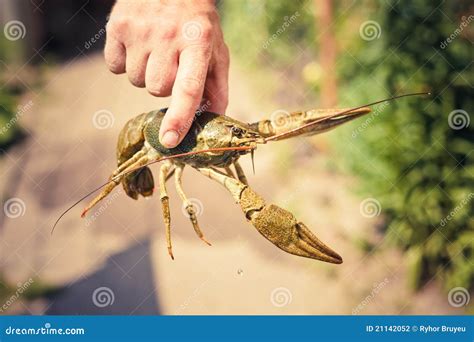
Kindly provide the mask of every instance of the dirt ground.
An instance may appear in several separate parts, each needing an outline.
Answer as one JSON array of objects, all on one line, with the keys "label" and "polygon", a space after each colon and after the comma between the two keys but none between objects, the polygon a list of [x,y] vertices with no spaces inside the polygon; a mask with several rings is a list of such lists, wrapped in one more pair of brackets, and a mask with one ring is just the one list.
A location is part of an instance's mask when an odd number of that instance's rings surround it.
[{"label": "dirt ground", "polygon": [[[119,190],[97,211],[93,211],[94,219],[84,220],[79,217],[84,202],[64,217],[53,236],[50,235],[51,226],[60,213],[83,194],[105,180],[114,166],[116,137],[124,123],[135,114],[166,106],[169,100],[153,98],[145,90],[132,87],[125,76],[115,76],[107,71],[100,54],[77,59],[49,70],[43,87],[29,94],[34,107],[20,118],[29,135],[27,140],[4,155],[0,163],[3,202],[10,198],[18,198],[24,203],[22,215],[16,218],[4,217],[0,233],[1,272],[11,284],[23,283],[31,277],[36,281],[64,289],[60,294],[31,302],[20,299],[10,305],[6,313],[110,313],[113,306],[118,308],[114,313],[131,314],[156,312],[163,314],[446,314],[462,313],[449,305],[446,294],[433,281],[417,294],[408,291],[405,258],[401,252],[384,244],[383,237],[375,233],[382,217],[368,218],[361,215],[359,207],[362,200],[351,192],[355,180],[327,169],[331,155],[325,147],[325,137],[312,138],[311,143],[303,139],[260,147],[256,154],[256,174],[252,175],[250,158],[244,158],[242,163],[252,186],[268,200],[293,211],[308,227],[343,256],[343,265],[331,265],[286,254],[269,243],[248,223],[226,190],[191,169],[185,171],[184,188],[198,206],[200,224],[212,247],[207,246],[196,237],[171,182],[169,183],[172,217],[172,235],[176,260],[172,261],[167,255],[159,197],[134,201]],[[253,88],[245,69],[235,64],[231,68],[229,114],[241,120],[253,121],[279,109],[279,103],[270,103],[265,90]],[[75,309],[93,301],[94,291],[102,286],[108,287],[115,298],[108,306],[90,305],[83,310]],[[355,242],[365,237],[377,245],[372,252],[364,252]],[[113,257],[133,249],[133,259]],[[101,276],[101,272],[111,265],[115,270],[112,276]],[[140,310],[150,303],[157,311]],[[146,262],[150,262],[150,269],[140,266]],[[95,274],[94,282],[84,282]]]}]

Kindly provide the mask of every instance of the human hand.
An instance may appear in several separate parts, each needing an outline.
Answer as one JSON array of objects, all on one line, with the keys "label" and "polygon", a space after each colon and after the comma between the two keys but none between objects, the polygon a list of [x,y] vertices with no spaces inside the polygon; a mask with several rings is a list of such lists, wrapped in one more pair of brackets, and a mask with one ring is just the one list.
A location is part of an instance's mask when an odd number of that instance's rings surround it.
[{"label": "human hand", "polygon": [[215,4],[213,0],[158,0],[152,1],[132,0],[117,0],[107,25],[107,37],[104,52],[106,64],[113,73],[121,74],[126,72],[131,83],[138,87],[145,87],[151,95],[162,97],[172,95],[170,106],[162,122],[160,132],[160,142],[167,147],[174,147],[179,144],[188,131],[193,121],[195,112],[204,97],[206,101],[205,110],[223,114],[228,104],[228,83],[229,53],[224,41]]}]

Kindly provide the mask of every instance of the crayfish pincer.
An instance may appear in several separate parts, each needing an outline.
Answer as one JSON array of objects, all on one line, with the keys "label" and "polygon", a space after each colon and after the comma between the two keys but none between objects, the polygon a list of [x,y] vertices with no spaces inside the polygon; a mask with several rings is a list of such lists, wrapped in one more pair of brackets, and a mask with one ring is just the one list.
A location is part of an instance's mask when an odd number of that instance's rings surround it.
[{"label": "crayfish pincer", "polygon": [[[195,208],[186,195],[181,183],[182,176],[185,166],[193,167],[201,173],[223,185],[231,194],[240,206],[246,217],[263,236],[279,248],[291,254],[337,264],[342,263],[342,258],[334,251],[319,240],[304,224],[296,219],[292,213],[273,204],[267,204],[263,198],[251,189],[239,161],[240,156],[253,152],[258,145],[303,135],[312,135],[322,133],[371,112],[369,106],[406,96],[421,95],[425,93],[403,95],[349,109],[320,109],[290,113],[285,119],[285,124],[271,120],[264,120],[249,124],[234,119],[228,116],[207,112],[198,111],[188,133],[177,147],[170,149],[164,147],[159,141],[159,131],[166,109],[141,114],[128,121],[120,133],[117,146],[117,167],[110,177],[108,182],[96,190],[103,188],[102,192],[83,210],[82,217],[95,205],[110,193],[120,183],[129,197],[136,199],[140,196],[146,197],[152,195],[155,188],[154,178],[148,166],[153,163],[162,162],[159,173],[158,186],[165,226],[167,246],[169,254],[173,258],[171,239],[171,219],[166,182],[174,175],[176,189],[198,237],[208,244],[199,226]],[[54,228],[63,215],[91,193],[89,193],[66,210],[55,223]]]},{"label": "crayfish pincer", "polygon": [[217,181],[226,187],[234,198],[240,205],[246,217],[262,235],[275,245],[288,253],[332,263],[342,264],[342,258],[330,248],[323,243],[302,223],[297,220],[292,213],[273,204],[266,204],[264,199],[249,187],[241,182],[215,170],[207,169],[202,169],[201,172],[207,176]]}]

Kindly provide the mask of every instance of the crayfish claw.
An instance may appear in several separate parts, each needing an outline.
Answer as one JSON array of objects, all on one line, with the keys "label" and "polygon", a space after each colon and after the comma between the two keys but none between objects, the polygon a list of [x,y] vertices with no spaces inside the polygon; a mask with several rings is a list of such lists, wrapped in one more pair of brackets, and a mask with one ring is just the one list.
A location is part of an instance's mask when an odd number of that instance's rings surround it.
[{"label": "crayfish claw", "polygon": [[[253,225],[262,235],[279,248],[291,254],[336,264],[341,264],[342,260],[341,256],[322,242],[302,223],[297,220],[292,213],[284,209],[273,204],[265,204],[262,198],[252,190],[247,188],[242,192],[240,204],[242,208]],[[259,204],[251,209],[250,203]]]},{"label": "crayfish claw", "polygon": [[299,239],[294,247],[297,251],[301,251],[309,255],[309,257],[328,262],[337,264],[341,264],[343,261],[341,256],[321,241],[302,223],[298,221],[296,229],[300,239]]},{"label": "crayfish claw", "polygon": [[343,263],[341,256],[323,243],[302,223],[298,221],[292,213],[284,209],[273,204],[267,204],[264,199],[247,185],[238,180],[209,168],[200,168],[199,171],[210,178],[215,180],[222,184],[232,195],[241,208],[246,217],[258,231],[262,235],[277,247],[291,254],[337,264]]}]

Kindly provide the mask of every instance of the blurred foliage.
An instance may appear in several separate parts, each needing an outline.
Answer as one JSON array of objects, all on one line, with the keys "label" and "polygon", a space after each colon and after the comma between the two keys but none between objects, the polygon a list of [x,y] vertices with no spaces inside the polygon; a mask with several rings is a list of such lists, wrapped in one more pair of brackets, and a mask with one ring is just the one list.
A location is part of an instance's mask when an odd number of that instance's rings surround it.
[{"label": "blurred foliage", "polygon": [[[339,138],[344,163],[352,171],[361,176],[365,195],[375,197],[379,200],[388,219],[387,235],[405,249],[412,288],[418,288],[435,276],[442,279],[447,289],[458,286],[469,288],[474,286],[474,145],[474,123],[467,124],[474,111],[472,97],[473,72],[468,68],[472,63],[472,46],[468,38],[473,33],[468,26],[443,48],[442,44],[469,16],[468,3],[424,0],[402,0],[391,4],[382,2],[371,19],[381,26],[380,38],[368,41],[361,39],[358,31],[350,50],[350,55],[345,55],[341,64],[341,78],[351,80],[345,84],[343,94],[350,99],[351,104],[368,102],[395,94],[419,91],[430,91],[434,94],[429,98],[410,98],[380,106],[365,121],[361,120],[340,131]],[[451,114],[457,109],[465,111]]]},{"label": "blurred foliage", "polygon": [[0,89],[0,149],[4,149],[8,146],[21,135],[21,131],[18,126],[15,118],[17,107],[17,98],[21,90],[7,86],[4,82],[6,81],[5,70],[3,66],[7,64],[12,58],[11,42],[6,41],[4,37],[0,35],[0,61],[4,63],[0,63],[0,79],[2,86]]},{"label": "blurred foliage", "polygon": [[[338,150],[338,165],[348,172],[359,175],[361,180],[361,196],[375,198],[380,201],[387,220],[386,233],[389,241],[395,242],[405,249],[412,288],[418,288],[434,276],[441,278],[447,289],[457,286],[472,288],[474,284],[474,194],[474,122],[459,130],[450,128],[448,117],[457,108],[466,112],[457,119],[470,120],[469,114],[473,114],[472,89],[474,74],[469,68],[472,63],[472,22],[458,34],[462,22],[469,18],[469,1],[447,2],[441,0],[387,1],[365,0],[352,3],[335,0],[332,31],[338,43],[339,55],[337,59],[340,106],[354,106],[402,93],[422,91],[430,91],[434,94],[429,98],[408,98],[375,107],[372,115],[339,129],[333,137]],[[235,56],[258,68],[293,65],[301,49],[317,51],[313,1],[248,1],[221,1],[224,29],[227,41]],[[317,89],[319,64],[315,61],[302,67],[307,86]],[[265,43],[296,10],[301,15],[275,40],[265,48]],[[372,19],[380,28],[380,34],[366,31],[370,39],[363,39],[361,30]],[[453,34],[457,36],[442,48],[442,43]]]},{"label": "blurred foliage", "polygon": [[[272,64],[282,66],[294,61],[296,51],[299,55],[305,46],[314,47],[314,15],[312,9],[313,1],[309,0],[277,1],[265,0],[250,0],[246,1],[221,1],[219,5],[222,16],[222,23],[226,41],[233,53],[250,64],[257,62],[266,63],[270,55]],[[273,35],[277,37],[272,39]]]},{"label": "blurred foliage", "polygon": [[33,279],[31,278],[23,283],[19,283],[14,286],[8,283],[5,279],[0,276],[0,309],[4,311],[4,306],[6,306],[8,311],[10,305],[18,304],[20,302],[25,302],[32,301],[39,298],[43,298],[57,293],[60,289],[42,282],[38,279]]}]

